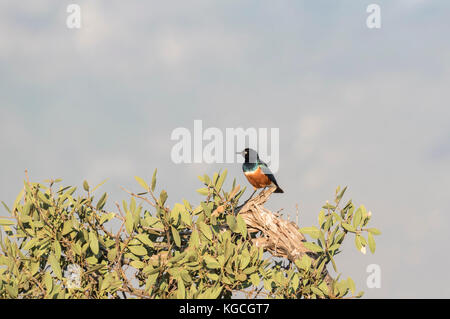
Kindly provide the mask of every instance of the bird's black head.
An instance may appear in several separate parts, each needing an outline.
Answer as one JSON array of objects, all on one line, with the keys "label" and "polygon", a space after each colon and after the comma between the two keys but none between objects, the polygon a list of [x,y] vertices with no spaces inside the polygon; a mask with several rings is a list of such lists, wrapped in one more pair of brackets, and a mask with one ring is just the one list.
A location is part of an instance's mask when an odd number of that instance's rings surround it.
[{"label": "bird's black head", "polygon": [[238,152],[238,154],[241,154],[245,159],[245,163],[257,163],[259,159],[258,153],[254,150],[250,148],[245,148],[242,152]]}]

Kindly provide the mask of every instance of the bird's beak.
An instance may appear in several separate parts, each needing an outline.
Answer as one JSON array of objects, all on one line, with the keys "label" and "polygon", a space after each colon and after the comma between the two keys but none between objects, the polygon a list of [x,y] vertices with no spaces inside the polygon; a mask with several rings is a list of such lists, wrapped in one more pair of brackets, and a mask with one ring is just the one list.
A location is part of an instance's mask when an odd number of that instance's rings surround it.
[{"label": "bird's beak", "polygon": [[236,152],[236,154],[240,154],[240,155],[244,156],[243,152],[244,153],[243,151],[239,152]]}]

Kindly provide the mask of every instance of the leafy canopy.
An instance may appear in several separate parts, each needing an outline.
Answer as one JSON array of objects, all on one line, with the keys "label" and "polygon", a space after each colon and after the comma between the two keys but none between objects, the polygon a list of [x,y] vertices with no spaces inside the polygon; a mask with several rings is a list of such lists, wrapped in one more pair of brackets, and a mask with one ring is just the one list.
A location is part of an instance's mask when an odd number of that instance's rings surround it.
[{"label": "leafy canopy", "polygon": [[80,195],[73,186],[57,186],[62,180],[48,180],[43,183],[24,181],[24,187],[10,209],[2,202],[10,216],[0,219],[0,225],[5,234],[0,239],[0,298],[121,298],[125,297],[148,298],[229,298],[240,292],[251,298],[258,296],[273,298],[329,298],[360,297],[362,293],[356,294],[354,281],[350,278],[340,281],[339,276],[327,285],[325,270],[329,262],[337,272],[334,256],[340,252],[342,242],[348,234],[354,235],[356,248],[364,253],[367,246],[373,254],[375,250],[374,236],[380,233],[377,229],[367,227],[371,214],[362,206],[356,208],[350,200],[341,209],[339,205],[346,189],[337,188],[334,205],[327,203],[319,212],[317,226],[299,228],[300,232],[309,236],[313,240],[303,243],[312,253],[294,261],[277,261],[251,241],[262,234],[249,233],[242,217],[236,213],[239,201],[245,190],[234,182],[229,192],[223,189],[226,173],[198,177],[205,186],[196,191],[206,198],[195,207],[185,200],[171,208],[166,205],[167,193],[163,190],[156,194],[156,169],[150,184],[140,177],[134,177],[144,192],[138,193],[127,191],[130,195],[130,201],[116,202],[114,211],[105,210],[108,194],[94,195],[101,184],[93,188],[85,181]]}]

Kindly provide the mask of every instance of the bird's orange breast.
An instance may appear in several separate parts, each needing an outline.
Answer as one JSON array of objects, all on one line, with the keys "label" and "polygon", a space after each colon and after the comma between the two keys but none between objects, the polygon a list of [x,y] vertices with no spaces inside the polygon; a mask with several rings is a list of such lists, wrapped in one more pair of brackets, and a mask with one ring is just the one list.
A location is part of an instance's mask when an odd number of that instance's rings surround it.
[{"label": "bird's orange breast", "polygon": [[272,182],[270,180],[262,171],[260,167],[258,167],[255,171],[251,172],[245,172],[245,175],[250,183],[250,184],[256,188],[262,188],[271,185]]}]

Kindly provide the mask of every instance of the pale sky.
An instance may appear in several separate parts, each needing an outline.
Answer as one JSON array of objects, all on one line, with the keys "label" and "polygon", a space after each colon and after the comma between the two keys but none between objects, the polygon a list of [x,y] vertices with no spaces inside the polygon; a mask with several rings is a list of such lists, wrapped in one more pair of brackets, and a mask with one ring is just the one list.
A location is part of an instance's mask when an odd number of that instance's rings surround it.
[{"label": "pale sky", "polygon": [[[201,197],[194,191],[202,186],[196,176],[228,168],[228,188],[234,176],[240,184],[249,186],[242,173],[240,164],[174,164],[170,156],[174,143],[169,137],[178,126],[193,130],[194,120],[202,120],[204,128],[279,128],[280,166],[276,177],[285,194],[274,194],[267,206],[295,217],[295,204],[300,204],[300,226],[317,225],[317,213],[326,200],[331,200],[338,185],[350,187],[346,198],[363,205],[373,212],[372,225],[383,232],[377,238],[377,253],[363,255],[354,248],[353,238],[349,237],[342,254],[337,257],[338,268],[344,278],[351,276],[367,298],[450,298],[450,288],[442,271],[450,267],[450,258],[445,248],[450,238],[450,217],[446,205],[450,183],[450,81],[449,2],[442,0],[350,1],[299,0],[285,1],[92,1],[3,1],[0,6],[0,199],[11,205],[20,190],[26,168],[34,181],[61,177],[66,184],[80,186],[85,178],[93,185],[109,178],[103,189],[115,200],[128,199],[119,186],[138,190],[134,174],[150,180],[154,168],[158,168],[158,185],[168,192],[170,206],[184,198],[197,205]],[[82,29],[68,29],[66,8],[71,2],[81,5]],[[382,272],[382,288],[368,289],[366,266],[378,263]],[[371,2],[381,6],[381,29],[368,29],[366,8]]]}]

